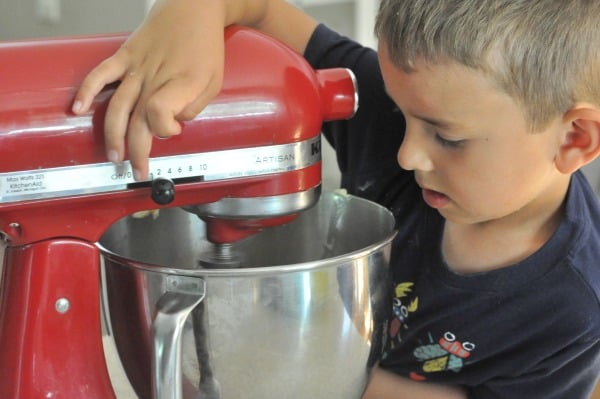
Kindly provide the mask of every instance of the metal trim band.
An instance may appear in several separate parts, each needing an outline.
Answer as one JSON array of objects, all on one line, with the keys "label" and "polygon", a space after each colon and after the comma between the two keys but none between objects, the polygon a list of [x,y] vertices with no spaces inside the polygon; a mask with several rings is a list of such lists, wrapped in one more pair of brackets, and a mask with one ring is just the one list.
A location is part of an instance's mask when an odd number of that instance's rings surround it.
[{"label": "metal trim band", "polygon": [[[149,162],[150,177],[145,183],[150,183],[154,178],[163,177],[176,181],[180,179],[187,181],[216,181],[247,177],[260,176],[302,169],[321,161],[320,136],[307,140],[294,143],[218,151],[151,158]],[[134,181],[132,168],[129,160],[117,165],[109,162],[93,164],[0,173],[0,204],[21,201],[57,198],[78,195],[122,191],[145,182]]]},{"label": "metal trim band", "polygon": [[226,197],[212,203],[201,204],[182,207],[187,211],[202,216],[207,216],[228,219],[238,219],[261,218],[292,214],[309,208],[317,202],[321,193],[321,187],[318,186],[311,189],[301,192],[280,195],[260,197],[238,198]]}]

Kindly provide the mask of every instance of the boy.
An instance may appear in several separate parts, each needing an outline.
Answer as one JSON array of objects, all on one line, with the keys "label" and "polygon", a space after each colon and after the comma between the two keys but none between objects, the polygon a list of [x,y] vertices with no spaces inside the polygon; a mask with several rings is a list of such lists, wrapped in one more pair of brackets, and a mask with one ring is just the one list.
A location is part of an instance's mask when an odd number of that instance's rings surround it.
[{"label": "boy", "polygon": [[397,218],[399,232],[392,252],[391,273],[396,290],[380,365],[374,370],[364,398],[585,398],[590,394],[600,367],[600,204],[579,170],[600,154],[600,29],[600,2],[585,0],[382,0],[376,26],[379,54],[337,35],[281,0],[165,0],[156,7],[125,47],[93,71],[85,81],[74,104],[75,112],[83,112],[104,84],[121,79],[122,83],[109,108],[106,136],[109,160],[122,160],[126,129],[131,160],[140,178],[145,178],[152,131],[164,137],[180,132],[176,121],[191,118],[219,91],[222,66],[222,28],[231,22],[252,26],[274,36],[301,52],[315,68],[345,66],[356,72],[362,105],[353,120],[326,125],[323,132],[336,148],[343,186],[353,193],[389,206]]}]

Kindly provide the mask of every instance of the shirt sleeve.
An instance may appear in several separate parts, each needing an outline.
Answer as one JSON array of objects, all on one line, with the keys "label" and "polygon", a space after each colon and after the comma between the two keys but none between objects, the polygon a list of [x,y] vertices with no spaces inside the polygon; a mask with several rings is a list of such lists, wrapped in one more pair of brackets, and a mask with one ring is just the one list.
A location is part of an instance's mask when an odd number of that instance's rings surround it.
[{"label": "shirt sleeve", "polygon": [[350,120],[325,123],[323,127],[323,133],[336,151],[338,165],[342,176],[341,186],[351,193],[380,203],[391,208],[400,191],[413,180],[412,174],[404,172],[398,165],[396,155],[404,134],[405,126],[404,118],[386,92],[380,71],[377,53],[373,50],[345,37],[340,35],[321,24],[316,29],[306,49],[304,56],[315,69],[343,67],[350,69],[356,77],[359,105],[357,113]]}]

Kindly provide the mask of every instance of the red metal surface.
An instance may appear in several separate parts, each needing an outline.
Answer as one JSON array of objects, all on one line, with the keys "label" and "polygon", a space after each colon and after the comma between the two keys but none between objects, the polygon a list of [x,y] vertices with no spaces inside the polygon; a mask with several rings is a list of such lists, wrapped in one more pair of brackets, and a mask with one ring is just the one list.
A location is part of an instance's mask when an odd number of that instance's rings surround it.
[{"label": "red metal surface", "polygon": [[323,116],[323,120],[327,121],[347,119],[354,114],[358,106],[358,100],[356,90],[356,84],[353,74],[345,69],[334,68],[332,69],[324,69],[315,71],[320,86],[321,110]]},{"label": "red metal surface", "polygon": [[[12,245],[21,245],[55,237],[75,237],[95,242],[110,225],[120,218],[136,211],[203,203],[214,202],[226,195],[237,197],[254,197],[264,195],[274,195],[305,191],[320,184],[321,180],[321,164],[318,163],[304,169],[269,176],[241,179],[233,181],[177,184],[174,202],[166,206],[160,206],[151,200],[151,187],[132,189],[108,194],[81,196],[63,199],[32,201],[23,202],[6,207],[0,206],[0,228],[10,236]],[[12,223],[18,223],[18,228],[11,227]]]},{"label": "red metal surface", "polygon": [[[99,257],[97,248],[92,244],[77,240],[53,240],[15,248],[8,248],[5,254],[5,269],[0,299],[0,399],[35,399],[39,398],[68,399],[115,399],[104,360],[100,320]],[[63,297],[71,303],[67,312],[61,314],[55,309],[56,302]]]},{"label": "red metal surface", "polygon": [[243,239],[267,228],[288,223],[294,220],[299,215],[295,214],[278,217],[263,219],[252,219],[248,220],[204,218],[206,225],[206,238],[213,243],[229,243]]}]

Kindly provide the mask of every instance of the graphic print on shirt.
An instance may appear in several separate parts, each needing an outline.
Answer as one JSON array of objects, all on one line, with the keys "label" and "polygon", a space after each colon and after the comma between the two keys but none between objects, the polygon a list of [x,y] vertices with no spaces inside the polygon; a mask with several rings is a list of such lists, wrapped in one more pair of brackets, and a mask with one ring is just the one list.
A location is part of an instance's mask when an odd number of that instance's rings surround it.
[{"label": "graphic print on shirt", "polygon": [[[450,331],[444,333],[437,343],[434,343],[433,339],[430,335],[430,344],[419,346],[413,352],[415,359],[422,363],[422,372],[426,374],[449,370],[455,372],[461,371],[467,359],[475,348],[475,344],[467,341],[462,342],[457,340],[457,337]],[[411,379],[421,381],[426,379],[425,375],[414,372],[410,376]]]},{"label": "graphic print on shirt", "polygon": [[[467,359],[475,348],[475,344],[467,341],[460,341],[452,331],[447,331],[436,341],[430,332],[426,332],[427,339],[425,344],[416,346],[412,353],[414,358],[420,366],[410,373],[409,377],[414,380],[423,381],[427,379],[427,374],[448,371],[457,372],[461,371]],[[419,297],[413,292],[414,282],[404,282],[396,285],[394,293],[392,318],[387,322],[386,333],[384,337],[384,351],[381,357],[384,359],[403,343],[403,337],[409,329],[410,315],[418,311],[419,305]]]},{"label": "graphic print on shirt", "polygon": [[388,321],[387,330],[387,349],[393,349],[399,345],[402,341],[403,331],[409,328],[408,327],[407,321],[409,314],[418,310],[418,297],[412,297],[412,288],[415,283],[409,282],[399,283],[395,288],[395,296],[393,300],[393,315],[392,319]]}]

